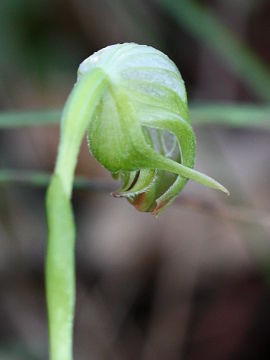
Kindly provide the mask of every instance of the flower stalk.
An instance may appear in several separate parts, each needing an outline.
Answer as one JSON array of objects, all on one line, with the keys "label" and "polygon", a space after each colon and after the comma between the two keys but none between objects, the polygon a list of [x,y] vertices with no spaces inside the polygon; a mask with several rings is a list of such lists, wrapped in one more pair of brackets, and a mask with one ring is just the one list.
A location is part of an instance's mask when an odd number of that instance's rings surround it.
[{"label": "flower stalk", "polygon": [[76,84],[67,102],[63,113],[61,127],[61,136],[55,171],[49,186],[46,198],[47,219],[48,227],[48,238],[46,260],[46,290],[49,331],[50,355],[50,360],[72,360],[72,335],[75,300],[75,261],[74,257],[75,235],[75,227],[71,202],[72,185],[77,158],[81,143],[93,111],[102,95],[106,83],[104,74],[95,69]]}]

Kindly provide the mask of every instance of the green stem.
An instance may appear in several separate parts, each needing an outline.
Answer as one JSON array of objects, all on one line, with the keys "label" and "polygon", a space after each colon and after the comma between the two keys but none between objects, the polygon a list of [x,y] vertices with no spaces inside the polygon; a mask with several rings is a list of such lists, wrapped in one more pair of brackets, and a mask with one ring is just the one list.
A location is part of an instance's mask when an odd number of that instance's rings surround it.
[{"label": "green stem", "polygon": [[192,35],[205,45],[214,50],[230,67],[233,70],[242,78],[249,87],[252,90],[262,99],[266,101],[270,101],[270,94],[269,90],[270,82],[270,74],[267,65],[233,32],[222,23],[214,13],[210,9],[196,1],[192,0],[154,0],[166,11],[182,26],[186,28]]},{"label": "green stem", "polygon": [[[211,125],[239,127],[247,127],[270,130],[270,106],[268,103],[264,104],[240,103],[220,102],[216,103],[206,102],[191,102],[190,105],[191,121],[192,125],[198,126]],[[56,109],[54,110],[46,110],[22,112],[4,112],[0,113],[0,130],[11,129],[17,129],[23,127],[32,127],[58,125],[61,115],[61,111]]]},{"label": "green stem", "polygon": [[75,295],[75,262],[74,258],[75,230],[73,212],[71,202],[71,197],[74,172],[81,143],[95,109],[104,91],[106,84],[106,77],[100,69],[96,68],[81,79],[75,86],[65,106],[62,117],[60,143],[56,166],[47,194],[46,202],[48,229],[48,239],[46,261],[46,290],[49,328],[50,360],[72,360],[72,341]]},{"label": "green stem", "polygon": [[[8,185],[13,184],[26,186],[41,187],[47,187],[50,182],[52,175],[48,172],[32,170],[21,170],[15,169],[5,168],[0,170],[0,185]],[[102,178],[89,179],[86,177],[80,176],[76,176],[74,179],[73,188],[79,190],[86,190],[96,192],[109,192],[113,191],[113,184],[109,181]]]},{"label": "green stem", "polygon": [[58,124],[61,117],[61,109],[56,109],[48,110],[31,110],[27,111],[23,110],[0,112],[0,129],[17,129],[23,127],[29,127],[48,126]]}]

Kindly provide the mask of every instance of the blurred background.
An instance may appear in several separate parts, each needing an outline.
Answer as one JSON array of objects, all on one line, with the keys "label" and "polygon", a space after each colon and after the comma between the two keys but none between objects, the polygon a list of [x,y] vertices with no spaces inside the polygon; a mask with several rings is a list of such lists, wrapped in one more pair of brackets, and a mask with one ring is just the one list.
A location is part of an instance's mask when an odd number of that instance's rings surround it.
[{"label": "blurred background", "polygon": [[[270,122],[270,32],[270,0],[44,0],[0,0],[0,11],[0,168],[0,359],[47,359],[48,346],[44,281],[44,263],[46,239],[46,222],[44,208],[45,187],[32,186],[27,171],[53,171],[59,135],[58,124],[35,126],[15,126],[12,121],[5,124],[4,112],[61,109],[75,81],[78,64],[95,51],[110,44],[131,41],[154,46],[167,54],[178,66],[186,84],[197,141],[197,155],[196,168],[216,178],[231,191],[230,198],[190,182],[174,205],[156,220],[151,214],[139,213],[125,201],[112,198],[109,191],[94,184],[112,184],[111,176],[89,155],[85,140],[82,147],[76,174],[87,176],[93,182],[92,191],[75,190],[73,198],[77,228],[77,294],[74,347],[75,359],[206,360],[269,359],[270,325]],[[6,169],[17,170],[16,180],[7,174]]]}]

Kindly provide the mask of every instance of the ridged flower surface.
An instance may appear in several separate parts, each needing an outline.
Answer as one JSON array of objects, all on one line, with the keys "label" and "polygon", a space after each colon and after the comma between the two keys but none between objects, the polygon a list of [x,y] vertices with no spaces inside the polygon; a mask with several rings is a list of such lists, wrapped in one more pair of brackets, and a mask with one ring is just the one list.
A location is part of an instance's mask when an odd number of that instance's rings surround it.
[{"label": "ridged flower surface", "polygon": [[190,123],[186,92],[184,82],[179,71],[176,66],[164,53],[149,46],[128,43],[109,46],[95,53],[82,62],[78,70],[78,82],[86,74],[95,68],[99,68],[106,76],[107,86],[89,123],[88,136],[89,149],[95,158],[116,178],[121,177],[123,187],[113,194],[118,197],[124,197],[140,211],[150,211],[156,214],[163,210],[174,200],[185,185],[188,179],[192,179],[205,185],[226,191],[224,187],[214,180],[205,175],[193,170],[195,155],[195,137]]}]

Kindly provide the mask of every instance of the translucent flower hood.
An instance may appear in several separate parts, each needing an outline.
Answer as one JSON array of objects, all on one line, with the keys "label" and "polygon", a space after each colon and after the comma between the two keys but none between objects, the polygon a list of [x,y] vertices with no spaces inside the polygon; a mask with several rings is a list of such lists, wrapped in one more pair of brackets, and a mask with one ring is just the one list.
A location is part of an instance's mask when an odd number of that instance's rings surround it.
[{"label": "translucent flower hood", "polygon": [[193,170],[195,155],[195,136],[190,123],[186,92],[184,82],[179,71],[176,66],[166,55],[152,47],[133,43],[126,43],[109,46],[95,53],[81,63],[78,70],[78,83],[87,75],[98,68],[107,83],[89,122],[88,141],[90,151],[97,160],[116,177],[121,177],[123,187],[113,194],[118,197],[126,197],[139,211],[150,211],[156,214],[165,209],[177,196],[186,184],[188,179],[192,179],[205,185],[227,192],[223,186],[208,176]]}]

